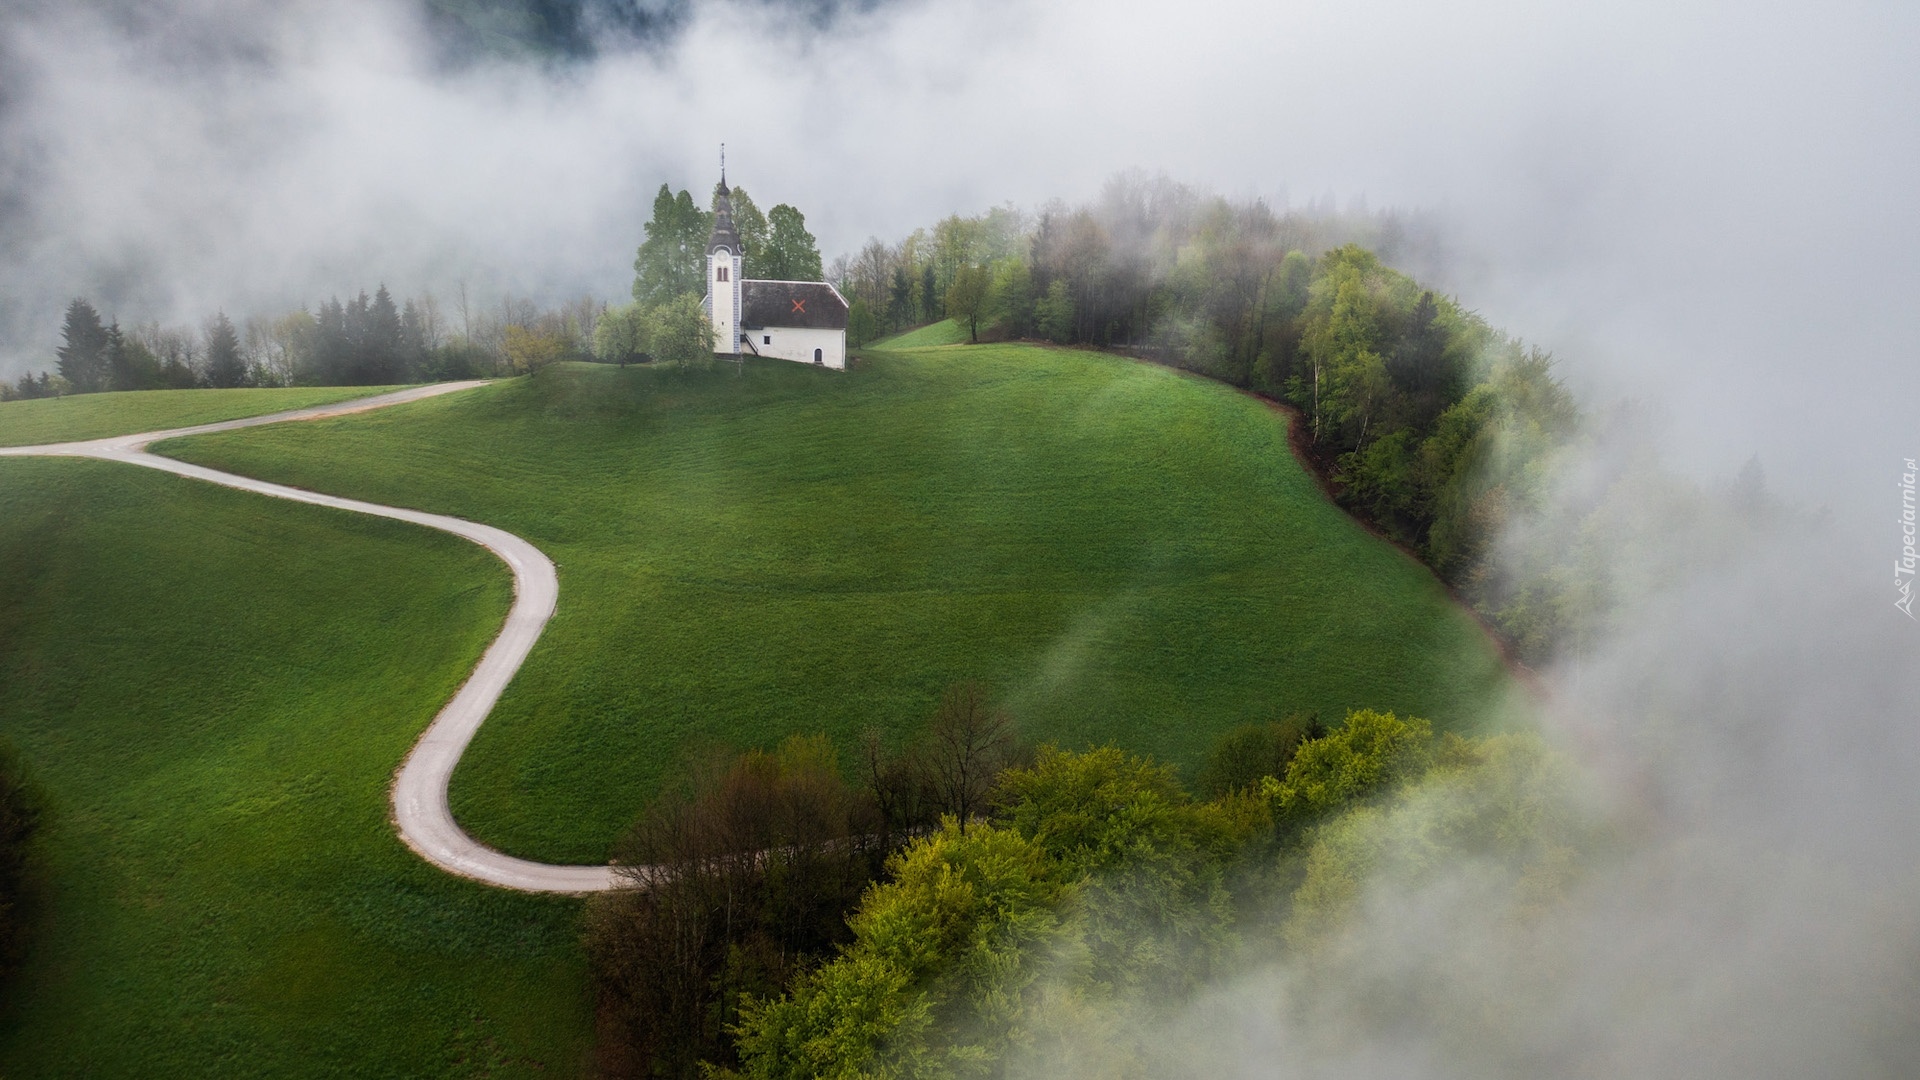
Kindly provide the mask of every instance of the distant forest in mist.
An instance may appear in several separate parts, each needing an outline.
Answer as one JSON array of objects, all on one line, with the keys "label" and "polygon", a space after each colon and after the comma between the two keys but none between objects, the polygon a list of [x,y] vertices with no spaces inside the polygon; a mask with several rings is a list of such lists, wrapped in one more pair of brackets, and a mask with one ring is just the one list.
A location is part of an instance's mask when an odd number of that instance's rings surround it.
[{"label": "distant forest in mist", "polygon": [[[849,337],[861,340],[948,317],[972,340],[1030,339],[1120,352],[1216,379],[1294,409],[1295,443],[1341,504],[1423,561],[1491,623],[1518,657],[1532,664],[1586,649],[1648,584],[1679,579],[1692,552],[1726,550],[1758,519],[1782,517],[1755,459],[1729,484],[1708,490],[1672,474],[1650,448],[1647,418],[1632,404],[1585,411],[1556,376],[1550,354],[1514,338],[1401,269],[1442,262],[1438,238],[1417,216],[1334,209],[1331,201],[1294,211],[1207,195],[1168,179],[1120,175],[1090,204],[1053,203],[1030,215],[1006,206],[972,217],[954,215],[891,244],[876,239],[828,268],[853,303]],[[1694,539],[1689,545],[1648,544],[1654,526]],[[1576,458],[1601,464],[1572,481],[1565,463]]]}]

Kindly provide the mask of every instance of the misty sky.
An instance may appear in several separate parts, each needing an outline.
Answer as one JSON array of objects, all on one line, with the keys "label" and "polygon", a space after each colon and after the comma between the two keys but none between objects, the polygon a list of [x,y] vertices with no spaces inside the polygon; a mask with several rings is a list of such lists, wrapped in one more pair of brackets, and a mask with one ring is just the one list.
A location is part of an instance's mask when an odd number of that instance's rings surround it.
[{"label": "misty sky", "polygon": [[1585,4],[1347,2],[1142,4],[1005,0],[851,5],[824,25],[777,3],[695,3],[671,39],[648,46],[610,37],[593,61],[447,63],[411,4],[180,0],[132,7],[15,0],[0,29],[0,374],[49,364],[64,301],[82,293],[125,322],[277,310],[384,281],[403,293],[465,279],[482,291],[621,297],[653,187],[710,185],[718,142],[758,201],[801,205],[829,257],[954,212],[1093,195],[1114,171],[1139,167],[1223,193],[1297,204],[1323,195],[1440,213],[1460,261],[1442,284],[1501,324],[1551,349],[1592,402],[1630,395],[1664,403],[1674,457],[1701,475],[1727,474],[1757,450],[1779,486],[1814,499],[1884,487],[1887,458],[1916,452],[1909,410],[1920,231],[1915,199],[1920,19],[1911,5]]},{"label": "misty sky", "polygon": [[[1226,195],[1420,209],[1441,220],[1453,257],[1438,285],[1555,356],[1589,408],[1636,397],[1665,415],[1667,465],[1701,479],[1728,476],[1757,451],[1777,490],[1834,512],[1827,528],[1771,541],[1659,597],[1578,662],[1554,673],[1551,730],[1626,801],[1659,791],[1663,816],[1547,932],[1566,961],[1546,976],[1471,948],[1506,933],[1436,899],[1385,890],[1359,936],[1380,944],[1376,975],[1404,982],[1409,956],[1432,966],[1442,1007],[1294,1075],[1497,1075],[1433,1065],[1458,1048],[1434,1027],[1495,1021],[1587,1064],[1513,1075],[1797,1077],[1858,1074],[1859,1023],[1914,1031],[1902,999],[1920,977],[1920,629],[1892,609],[1901,459],[1919,456],[1920,315],[1920,4],[1287,2],[959,0],[849,4],[823,23],[816,3],[693,3],[671,37],[643,44],[616,33],[587,60],[449,62],[412,7],[402,3],[172,0],[132,5],[0,1],[0,301],[0,377],[51,365],[62,305],[83,294],[123,322],[272,312],[385,282],[402,294],[468,281],[479,293],[623,298],[653,190],[663,181],[705,192],[724,140],[731,173],[760,203],[800,205],[828,257],[961,211],[1092,197],[1114,172],[1140,167]],[[1196,1042],[1169,1041],[1195,1076],[1259,1076],[1302,1035],[1263,1012],[1295,977],[1282,970],[1195,1009]],[[1920,1044],[1905,1036],[1874,1060],[1920,1061]]]}]

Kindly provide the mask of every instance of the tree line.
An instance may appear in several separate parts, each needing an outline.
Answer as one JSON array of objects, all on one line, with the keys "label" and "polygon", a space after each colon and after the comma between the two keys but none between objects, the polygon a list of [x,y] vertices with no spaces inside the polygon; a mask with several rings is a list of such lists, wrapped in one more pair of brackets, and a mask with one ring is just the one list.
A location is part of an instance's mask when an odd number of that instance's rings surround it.
[{"label": "tree line", "polygon": [[[1190,792],[1172,768],[1109,746],[1081,751],[1021,745],[1008,718],[975,685],[951,689],[916,743],[891,755],[870,738],[851,783],[825,738],[802,738],[705,767],[650,808],[616,856],[631,884],[590,903],[587,942],[601,996],[601,1068],[609,1076],[801,1078],[823,1076],[999,1075],[1013,1056],[1049,1047],[1078,1063],[1140,1061],[1142,1032],[1106,1026],[1101,1017],[1179,1008],[1208,981],[1269,957],[1275,946],[1303,954],[1331,943],[1358,906],[1355,883],[1404,843],[1431,867],[1464,857],[1506,871],[1501,901],[1532,904],[1567,880],[1593,833],[1558,797],[1566,764],[1531,736],[1437,737],[1423,719],[1358,709],[1332,732],[1308,715],[1249,725],[1222,736]],[[1405,827],[1393,817],[1435,790],[1445,790],[1444,821],[1431,831]]]},{"label": "tree line", "polygon": [[523,373],[559,360],[592,359],[591,342],[603,305],[589,297],[550,308],[511,295],[486,304],[471,301],[463,284],[449,305],[430,292],[397,300],[383,283],[370,295],[364,291],[275,316],[254,316],[237,322],[219,311],[196,329],[149,322],[126,328],[104,317],[87,298],[75,298],[66,309],[54,367],[0,386],[0,400],[110,391],[310,385],[392,385]]},{"label": "tree line", "polygon": [[[710,313],[706,309],[706,248],[713,227],[719,195],[717,184],[704,210],[686,189],[676,193],[664,182],[658,191],[635,258],[632,303],[609,308],[599,320],[592,350],[601,361],[622,364],[652,359],[680,367],[709,364],[715,355]],[[743,250],[743,277],[770,280],[824,281],[820,253],[814,236],[806,229],[804,213],[789,204],[778,204],[763,213],[743,187],[730,189],[731,216]]]},{"label": "tree line", "polygon": [[[1120,176],[1088,205],[1049,204],[1034,214],[1003,206],[972,217],[953,215],[892,245],[872,239],[857,255],[836,259],[830,273],[854,302],[850,340],[861,341],[950,317],[975,341],[1024,339],[1108,349],[1184,368],[1297,409],[1296,444],[1342,505],[1421,559],[1494,626],[1520,659],[1536,663],[1595,639],[1632,591],[1678,572],[1670,550],[1633,540],[1651,513],[1698,536],[1705,548],[1725,547],[1757,515],[1776,514],[1757,461],[1723,490],[1691,486],[1659,468],[1655,456],[1633,445],[1643,421],[1630,407],[1587,416],[1555,375],[1552,356],[1491,326],[1479,315],[1393,266],[1431,260],[1434,243],[1420,219],[1318,207],[1278,213],[1262,201],[1205,196],[1169,180]],[[1606,463],[1606,471],[1571,492],[1559,466],[1577,454]]]}]

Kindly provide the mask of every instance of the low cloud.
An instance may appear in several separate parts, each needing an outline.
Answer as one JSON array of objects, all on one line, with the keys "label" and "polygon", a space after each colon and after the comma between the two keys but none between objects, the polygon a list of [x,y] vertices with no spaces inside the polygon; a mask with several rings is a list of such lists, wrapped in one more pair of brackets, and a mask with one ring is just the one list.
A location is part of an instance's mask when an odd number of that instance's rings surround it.
[{"label": "low cloud", "polygon": [[0,376],[50,364],[62,304],[84,294],[124,321],[272,311],[384,281],[402,293],[466,281],[487,294],[621,296],[654,187],[710,185],[719,142],[755,198],[801,205],[828,254],[990,204],[1090,197],[1114,171],[1138,167],[1232,194],[1420,209],[1443,223],[1453,256],[1434,274],[1488,318],[1554,351],[1590,406],[1629,396],[1661,416],[1667,466],[1707,482],[1758,453],[1784,499],[1829,510],[1823,524],[1760,535],[1647,602],[1579,659],[1552,673],[1550,730],[1636,830],[1611,864],[1525,935],[1475,909],[1470,875],[1416,888],[1377,881],[1342,971],[1309,972],[1275,959],[1163,1024],[1170,1056],[1146,1066],[1168,1076],[1911,1075],[1920,959],[1919,629],[1891,607],[1900,462],[1920,452],[1913,414],[1920,321],[1920,206],[1908,189],[1920,168],[1920,9],[1887,5],[1602,4],[1544,7],[1496,3],[1131,4],[973,0],[820,9],[717,2],[692,5],[670,40],[605,39],[590,59],[446,61],[416,9],[375,0],[294,6],[173,0],[155,7],[25,4],[0,27]]}]

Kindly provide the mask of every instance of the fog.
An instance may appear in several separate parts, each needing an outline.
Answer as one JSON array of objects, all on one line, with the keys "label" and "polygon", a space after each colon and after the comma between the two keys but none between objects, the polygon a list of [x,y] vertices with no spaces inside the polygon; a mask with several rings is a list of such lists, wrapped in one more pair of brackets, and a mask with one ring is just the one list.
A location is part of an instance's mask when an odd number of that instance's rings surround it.
[{"label": "fog", "polygon": [[992,204],[1092,196],[1115,171],[1137,167],[1230,195],[1422,210],[1442,223],[1448,254],[1435,282],[1498,324],[1552,351],[1588,406],[1633,397],[1662,415],[1667,467],[1709,483],[1757,453],[1782,498],[1830,513],[1821,527],[1753,537],[1700,579],[1646,599],[1615,637],[1547,677],[1549,734],[1578,757],[1612,812],[1638,821],[1632,844],[1523,949],[1472,906],[1470,882],[1409,892],[1382,881],[1342,973],[1266,968],[1163,1023],[1170,1054],[1157,1071],[1227,1075],[1909,1075],[1920,1069],[1913,990],[1920,982],[1920,626],[1893,607],[1902,460],[1920,454],[1912,407],[1920,317],[1920,11],[1911,5],[1250,3],[906,2],[838,10],[701,2],[661,38],[610,37],[590,60],[449,59],[411,7],[373,3],[276,5],[175,1],[133,13],[82,4],[14,6],[0,36],[0,376],[50,365],[63,304],[84,294],[124,322],[272,311],[365,287],[621,297],[657,184],[706,190],[724,140],[732,181],[803,209],[827,256]]},{"label": "fog", "polygon": [[1858,498],[1885,481],[1864,472],[1900,449],[1902,351],[1915,334],[1916,238],[1915,13],[1907,6],[1582,5],[1346,3],[1142,5],[1004,0],[850,6],[825,19],[816,5],[700,3],[684,11],[673,35],[641,45],[617,36],[590,62],[478,60],[450,65],[415,8],[396,3],[278,4],[184,0],[135,8],[13,0],[0,47],[0,363],[9,375],[50,362],[62,304],[82,293],[125,321],[279,309],[384,281],[403,292],[467,280],[481,291],[622,296],[653,188],[710,185],[720,142],[758,201],[801,205],[828,256],[956,212],[1092,195],[1114,171],[1139,167],[1222,192],[1296,203],[1321,195],[1439,213],[1459,256],[1441,284],[1497,322],[1549,347],[1591,397],[1658,395],[1673,405],[1675,458],[1724,473],[1758,450],[1776,482],[1823,499],[1839,475]]}]

